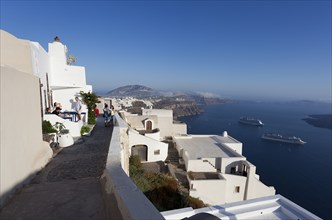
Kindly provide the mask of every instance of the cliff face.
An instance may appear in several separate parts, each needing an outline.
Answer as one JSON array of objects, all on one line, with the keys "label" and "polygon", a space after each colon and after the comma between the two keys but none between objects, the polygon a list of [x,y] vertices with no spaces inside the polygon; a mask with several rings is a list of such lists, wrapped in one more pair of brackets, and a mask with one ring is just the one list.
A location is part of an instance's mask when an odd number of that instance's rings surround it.
[{"label": "cliff face", "polygon": [[174,118],[185,116],[188,116],[197,115],[203,112],[203,111],[197,104],[194,100],[184,100],[178,101],[177,99],[173,98],[166,98],[154,103],[154,108],[167,109],[172,109]]},{"label": "cliff face", "polygon": [[194,106],[180,106],[177,108],[173,109],[173,114],[175,118],[185,116],[190,116],[197,115],[203,112],[203,109],[200,108],[196,105],[192,105]]},{"label": "cliff face", "polygon": [[[201,105],[214,104],[220,104],[229,102],[230,100],[218,98],[219,97],[208,95],[210,96],[203,95],[198,93],[186,92],[164,92],[152,89],[148,87],[140,85],[128,85],[113,90],[108,92],[106,96],[115,97],[126,97],[147,98],[156,100],[153,104],[153,108],[160,109],[172,109],[174,118],[185,116],[197,115],[203,112],[202,108],[198,107]],[[133,113],[137,113],[140,111],[140,107],[146,107],[144,106],[134,106],[128,110],[132,111]]]}]

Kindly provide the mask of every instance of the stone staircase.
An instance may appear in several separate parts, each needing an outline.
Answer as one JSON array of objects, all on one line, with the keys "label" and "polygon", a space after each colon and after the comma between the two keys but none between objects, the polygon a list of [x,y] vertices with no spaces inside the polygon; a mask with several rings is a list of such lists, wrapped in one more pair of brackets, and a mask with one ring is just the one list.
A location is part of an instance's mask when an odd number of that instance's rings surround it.
[{"label": "stone staircase", "polygon": [[188,187],[189,189],[189,184],[187,179],[187,175],[184,164],[180,164],[179,161],[180,158],[177,150],[172,142],[168,142],[169,146],[168,147],[168,156],[166,159],[166,160],[169,165],[168,165],[170,172],[173,177],[177,179],[178,183],[178,188],[181,194],[182,193],[189,194]]},{"label": "stone staircase", "polygon": [[172,146],[169,146],[172,144],[169,144],[168,151],[168,158],[167,156],[166,161],[168,161],[173,164],[179,164],[179,155],[177,150]]}]

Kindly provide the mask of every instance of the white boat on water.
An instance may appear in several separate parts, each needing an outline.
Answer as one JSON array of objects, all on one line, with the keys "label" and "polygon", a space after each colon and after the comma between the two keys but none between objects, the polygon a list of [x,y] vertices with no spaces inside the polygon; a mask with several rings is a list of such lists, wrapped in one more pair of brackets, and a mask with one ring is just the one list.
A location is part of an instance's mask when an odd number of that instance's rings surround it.
[{"label": "white boat on water", "polygon": [[258,126],[262,126],[264,125],[261,120],[256,119],[254,118],[246,117],[242,117],[239,119],[239,123],[250,125]]},{"label": "white boat on water", "polygon": [[298,137],[293,136],[287,137],[289,136],[284,136],[279,134],[271,133],[265,133],[267,134],[263,134],[261,138],[267,140],[275,141],[280,142],[295,144],[301,144],[301,145],[306,143]]}]

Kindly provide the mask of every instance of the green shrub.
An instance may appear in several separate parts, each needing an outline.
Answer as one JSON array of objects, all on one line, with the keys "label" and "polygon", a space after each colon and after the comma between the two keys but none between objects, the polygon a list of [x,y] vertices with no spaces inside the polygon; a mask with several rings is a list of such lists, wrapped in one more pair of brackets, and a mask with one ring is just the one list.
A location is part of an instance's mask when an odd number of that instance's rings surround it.
[{"label": "green shrub", "polygon": [[[88,124],[93,125],[96,124],[96,119],[94,117],[91,116],[91,117],[90,116],[88,117]],[[90,115],[90,114],[89,114]]]},{"label": "green shrub", "polygon": [[52,125],[49,121],[45,120],[42,122],[42,132],[43,134],[50,133],[56,133],[57,131]]},{"label": "green shrub", "polygon": [[190,197],[192,196],[187,196],[185,199],[184,197],[185,201],[185,205],[189,207],[192,207],[194,209],[201,208],[206,206],[203,201],[198,198]]},{"label": "green shrub", "polygon": [[98,104],[99,102],[98,97],[95,93],[91,92],[86,93],[82,91],[81,90],[80,94],[82,98],[82,101],[87,105],[88,111],[88,124],[92,125],[95,124],[96,124],[96,119],[95,121],[96,116],[93,110],[97,102]]},{"label": "green shrub", "polygon": [[145,172],[141,163],[139,156],[131,156],[129,159],[129,169],[130,177],[136,185],[154,205],[159,211],[164,211],[182,208],[186,207],[190,207],[196,208],[205,207],[205,204],[199,199],[184,195],[181,195],[178,190],[178,184],[176,180],[172,177],[168,175],[160,173]]},{"label": "green shrub", "polygon": [[89,128],[91,127],[86,126],[82,126],[80,132],[80,133],[82,137],[85,133],[89,133],[91,129]]}]

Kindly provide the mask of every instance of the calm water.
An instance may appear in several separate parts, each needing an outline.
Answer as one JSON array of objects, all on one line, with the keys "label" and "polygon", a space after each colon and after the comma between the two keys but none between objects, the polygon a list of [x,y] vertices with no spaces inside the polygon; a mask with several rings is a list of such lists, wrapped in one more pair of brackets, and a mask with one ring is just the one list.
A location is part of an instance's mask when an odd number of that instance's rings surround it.
[{"label": "calm water", "polygon": [[[260,176],[260,180],[267,185],[276,187],[277,194],[282,195],[322,218],[327,219],[332,219],[331,163],[332,134],[332,130],[314,127],[301,120],[311,114],[331,114],[331,104],[313,103],[260,103],[241,102],[232,104],[210,105],[204,107],[205,112],[199,116],[187,117],[182,117],[180,120],[188,124],[188,134],[221,134],[225,130],[233,137],[243,143],[243,154],[247,159],[255,165],[257,169],[256,173]],[[261,140],[261,135],[265,132],[274,132],[286,135],[298,136],[308,143],[300,146],[283,143],[273,142]],[[238,121],[241,116],[248,116],[257,118],[262,120],[265,125],[264,127],[258,127],[239,124]]]}]

